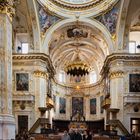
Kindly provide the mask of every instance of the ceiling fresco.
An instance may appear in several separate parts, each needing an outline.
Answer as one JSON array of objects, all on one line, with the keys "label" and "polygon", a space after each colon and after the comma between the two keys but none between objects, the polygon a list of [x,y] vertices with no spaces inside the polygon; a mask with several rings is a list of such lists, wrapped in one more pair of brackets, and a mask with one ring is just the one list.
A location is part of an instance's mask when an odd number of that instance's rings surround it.
[{"label": "ceiling fresco", "polygon": [[50,56],[54,65],[56,69],[63,70],[65,69],[66,65],[70,63],[75,60],[76,60],[78,54],[78,58],[83,62],[87,64],[91,69],[91,70],[95,69],[98,73],[100,71],[101,67],[106,56],[107,54],[108,56],[108,50],[107,45],[105,39],[103,35],[98,29],[89,27],[85,25],[84,25],[80,22],[78,23],[78,27],[75,21],[75,24],[69,25],[56,30],[52,35],[52,39],[50,43],[49,50]]},{"label": "ceiling fresco", "polygon": [[96,16],[96,20],[100,21],[108,30],[111,34],[115,34],[116,30],[116,27],[119,14],[120,5],[119,1],[114,7],[107,12],[102,14],[103,15],[101,15],[97,17]]},{"label": "ceiling fresco", "polygon": [[39,18],[40,28],[42,33],[45,33],[49,27],[53,25],[54,23],[55,25],[57,21],[61,19],[60,18],[56,16],[51,13],[48,12],[50,11],[48,11],[42,6],[38,3],[37,4],[37,9]]}]

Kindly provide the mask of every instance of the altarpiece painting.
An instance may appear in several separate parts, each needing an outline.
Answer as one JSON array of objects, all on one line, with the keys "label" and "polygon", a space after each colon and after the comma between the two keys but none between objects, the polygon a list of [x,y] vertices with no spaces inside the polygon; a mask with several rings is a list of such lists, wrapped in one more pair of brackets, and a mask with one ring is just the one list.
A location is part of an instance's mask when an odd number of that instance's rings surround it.
[{"label": "altarpiece painting", "polygon": [[16,90],[19,91],[28,91],[29,89],[29,77],[28,73],[16,73]]}]

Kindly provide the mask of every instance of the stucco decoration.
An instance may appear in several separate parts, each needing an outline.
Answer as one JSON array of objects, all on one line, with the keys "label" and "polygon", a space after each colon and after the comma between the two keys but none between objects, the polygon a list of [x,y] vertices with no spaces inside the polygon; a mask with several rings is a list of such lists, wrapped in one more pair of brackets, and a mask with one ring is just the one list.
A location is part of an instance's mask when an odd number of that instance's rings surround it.
[{"label": "stucco decoration", "polygon": [[119,12],[119,4],[118,4],[115,6],[109,11],[108,12],[97,17],[96,19],[102,23],[109,31],[111,34],[115,34],[116,30],[116,28]]},{"label": "stucco decoration", "polygon": [[56,16],[51,14],[45,9],[41,6],[39,4],[38,9],[39,22],[40,24],[41,32],[45,33],[50,26],[54,24],[59,20],[60,20],[60,18]]}]

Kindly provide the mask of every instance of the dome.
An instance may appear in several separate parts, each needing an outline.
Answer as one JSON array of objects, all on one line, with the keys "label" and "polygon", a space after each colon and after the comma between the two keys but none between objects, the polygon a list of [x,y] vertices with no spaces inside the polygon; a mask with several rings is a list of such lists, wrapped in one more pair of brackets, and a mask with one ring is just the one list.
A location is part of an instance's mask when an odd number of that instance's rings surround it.
[{"label": "dome", "polygon": [[92,1],[96,1],[94,0],[60,0],[60,1],[72,4],[84,4]]},{"label": "dome", "polygon": [[68,18],[78,15],[86,17],[93,16],[97,15],[104,11],[109,7],[115,4],[118,0],[38,0],[39,3],[44,6],[51,11],[52,11],[57,14],[62,16],[63,17],[70,17]]}]

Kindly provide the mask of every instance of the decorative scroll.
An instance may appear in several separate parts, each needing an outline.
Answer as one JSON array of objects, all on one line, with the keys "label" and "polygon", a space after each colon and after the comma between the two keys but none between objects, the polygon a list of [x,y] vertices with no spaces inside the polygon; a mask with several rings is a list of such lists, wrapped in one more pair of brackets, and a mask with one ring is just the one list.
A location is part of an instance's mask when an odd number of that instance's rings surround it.
[{"label": "decorative scroll", "polygon": [[66,112],[66,99],[61,97],[59,99],[59,106],[60,104],[59,110],[60,115],[61,114],[65,114]]},{"label": "decorative scroll", "polygon": [[129,77],[129,92],[140,92],[140,74],[130,74]]},{"label": "decorative scroll", "polygon": [[81,115],[83,115],[83,97],[72,97],[72,116],[76,115],[78,113]]},{"label": "decorative scroll", "polygon": [[90,99],[90,114],[96,114],[96,98],[92,98],[94,99]]},{"label": "decorative scroll", "polygon": [[29,89],[29,77],[28,73],[16,73],[16,90],[19,91],[28,91]]},{"label": "decorative scroll", "polygon": [[42,32],[45,33],[48,28],[52,25],[56,23],[60,18],[56,17],[57,16],[52,15],[48,12],[42,7],[41,6],[40,4],[38,10],[39,15],[39,19],[40,27]]}]

